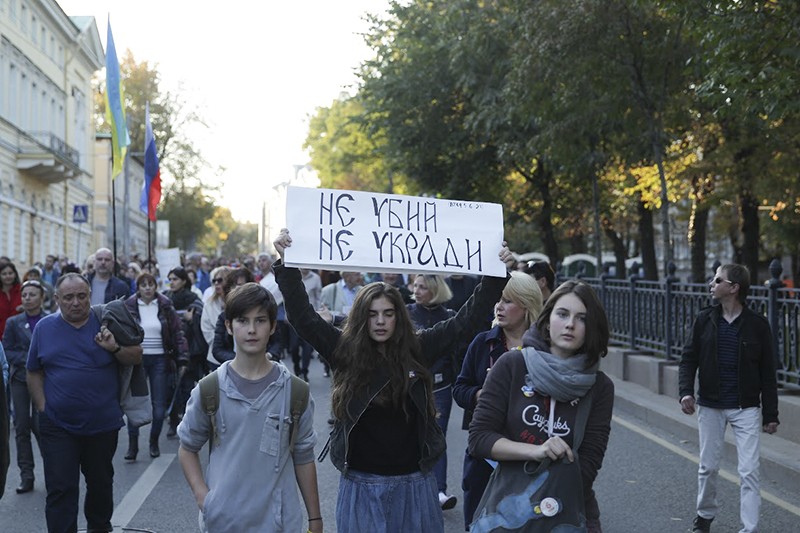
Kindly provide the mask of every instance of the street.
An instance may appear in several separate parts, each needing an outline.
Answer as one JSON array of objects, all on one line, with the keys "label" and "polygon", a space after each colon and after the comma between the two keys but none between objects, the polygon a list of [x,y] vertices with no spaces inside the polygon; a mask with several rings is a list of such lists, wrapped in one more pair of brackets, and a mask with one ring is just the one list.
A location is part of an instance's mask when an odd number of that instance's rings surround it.
[{"label": "street", "polygon": [[[679,442],[671,435],[623,412],[616,411],[608,450],[595,486],[602,514],[603,529],[607,533],[627,533],[632,532],[665,533],[690,531],[693,517],[696,486],[696,442]],[[161,457],[153,460],[144,448],[135,463],[125,464],[123,457],[127,444],[127,433],[122,429],[115,461],[115,510],[113,522],[118,531],[146,531],[177,533],[197,532],[197,509],[177,460],[177,441],[161,437]],[[4,496],[0,502],[0,533],[38,533],[46,530],[44,516],[45,492],[41,461],[37,454],[35,492],[18,496],[14,490],[19,481],[12,434],[12,461]],[[800,516],[800,487],[780,487],[762,479],[761,532],[795,532]],[[454,404],[448,433],[449,471],[448,479],[450,491],[460,499],[455,509],[445,512],[445,530],[449,533],[463,532],[460,480],[467,432],[460,430],[462,410]],[[719,497],[722,509],[711,529],[716,532],[738,532],[738,486],[735,482],[735,465],[723,462],[724,472],[720,478]],[[329,379],[322,377],[322,364],[315,358],[310,368],[311,391],[316,401],[315,424],[319,439],[317,450],[321,450],[327,438],[329,410]],[[339,474],[327,458],[318,468],[322,515],[325,520],[325,531],[335,532],[334,517]],[[143,429],[139,444],[146,443],[147,428]],[[86,527],[81,510],[78,527]],[[200,456],[205,463],[208,451],[204,448]]]}]

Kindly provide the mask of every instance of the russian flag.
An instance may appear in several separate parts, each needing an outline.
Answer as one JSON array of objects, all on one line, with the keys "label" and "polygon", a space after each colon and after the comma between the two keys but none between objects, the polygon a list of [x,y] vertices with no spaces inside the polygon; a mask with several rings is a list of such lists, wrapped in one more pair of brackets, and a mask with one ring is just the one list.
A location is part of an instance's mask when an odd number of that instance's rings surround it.
[{"label": "russian flag", "polygon": [[144,162],[144,180],[140,202],[140,211],[146,214],[151,221],[156,221],[156,210],[161,198],[161,185],[159,163],[154,136],[150,119],[149,106],[149,102],[146,102],[146,111],[145,153]]}]

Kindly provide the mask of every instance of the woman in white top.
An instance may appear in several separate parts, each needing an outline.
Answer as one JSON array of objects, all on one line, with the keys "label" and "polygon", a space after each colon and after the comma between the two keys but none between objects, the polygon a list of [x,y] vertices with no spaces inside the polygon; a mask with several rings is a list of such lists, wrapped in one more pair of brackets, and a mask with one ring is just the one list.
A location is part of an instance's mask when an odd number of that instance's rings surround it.
[{"label": "woman in white top", "polygon": [[[155,458],[160,455],[158,442],[166,412],[169,379],[177,367],[185,366],[188,362],[188,348],[180,320],[171,300],[157,291],[157,281],[151,273],[143,273],[137,279],[137,292],[125,301],[126,306],[142,327],[144,332],[142,365],[148,377],[153,411],[150,435],[150,455]],[[128,423],[129,449],[125,456],[126,461],[135,461],[138,450],[138,442],[139,428]]]},{"label": "woman in white top", "polygon": [[223,287],[225,279],[232,269],[228,266],[219,266],[211,271],[210,279],[212,283],[210,296],[205,299],[204,304],[201,322],[201,329],[204,337],[209,346],[208,350],[207,359],[209,370],[211,371],[217,368],[219,364],[213,355],[212,351],[218,317],[224,308],[224,294]]}]

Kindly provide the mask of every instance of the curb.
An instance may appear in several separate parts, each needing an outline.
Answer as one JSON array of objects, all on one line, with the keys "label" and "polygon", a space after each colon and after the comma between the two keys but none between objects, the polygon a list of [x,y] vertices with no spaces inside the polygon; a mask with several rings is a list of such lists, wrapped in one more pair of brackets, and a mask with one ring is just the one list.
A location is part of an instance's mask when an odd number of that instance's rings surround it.
[{"label": "curb", "polygon": [[[687,416],[680,411],[679,403],[675,400],[663,395],[656,394],[647,388],[609,375],[615,386],[615,400],[614,411],[631,415],[650,425],[660,428],[674,435],[677,439],[691,442],[696,445],[698,440],[697,420],[695,416]],[[763,489],[773,484],[790,487],[800,486],[800,454],[796,443],[780,437],[780,426],[777,434],[773,435],[762,433],[760,441],[761,453],[760,469]],[[737,455],[732,431],[726,431],[723,453],[723,461],[735,467],[737,463]]]}]

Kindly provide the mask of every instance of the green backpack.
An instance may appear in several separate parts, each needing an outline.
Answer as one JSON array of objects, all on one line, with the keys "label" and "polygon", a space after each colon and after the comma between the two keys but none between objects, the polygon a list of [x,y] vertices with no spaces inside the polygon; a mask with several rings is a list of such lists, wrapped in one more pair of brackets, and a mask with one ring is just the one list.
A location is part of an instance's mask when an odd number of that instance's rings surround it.
[{"label": "green backpack", "polygon": [[[219,440],[215,415],[219,407],[219,378],[216,370],[201,379],[199,383],[201,404],[204,411],[209,417],[211,428],[211,434],[209,440],[209,456],[213,447]],[[292,452],[296,440],[296,436],[300,418],[307,408],[309,399],[309,385],[303,380],[292,374],[290,383],[291,389],[291,425],[290,452]]]}]

